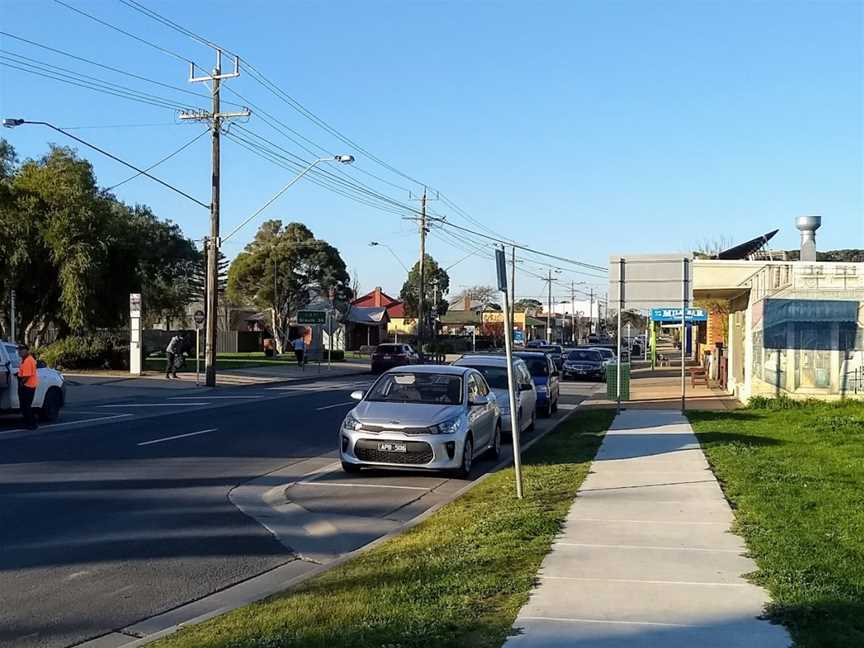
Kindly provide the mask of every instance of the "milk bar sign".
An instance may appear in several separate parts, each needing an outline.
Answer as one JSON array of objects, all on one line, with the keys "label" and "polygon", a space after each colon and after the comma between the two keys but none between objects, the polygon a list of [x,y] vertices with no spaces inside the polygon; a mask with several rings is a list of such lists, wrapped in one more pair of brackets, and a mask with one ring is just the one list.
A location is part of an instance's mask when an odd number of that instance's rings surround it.
[{"label": "milk bar sign", "polygon": [[139,318],[141,315],[141,294],[137,293],[131,293],[130,296],[130,317],[135,318]]},{"label": "milk bar sign", "polygon": [[[655,322],[668,323],[680,323],[682,318],[682,308],[655,308],[651,310],[651,320]],[[707,321],[707,310],[700,308],[688,308],[686,312],[685,322],[696,322]]]}]

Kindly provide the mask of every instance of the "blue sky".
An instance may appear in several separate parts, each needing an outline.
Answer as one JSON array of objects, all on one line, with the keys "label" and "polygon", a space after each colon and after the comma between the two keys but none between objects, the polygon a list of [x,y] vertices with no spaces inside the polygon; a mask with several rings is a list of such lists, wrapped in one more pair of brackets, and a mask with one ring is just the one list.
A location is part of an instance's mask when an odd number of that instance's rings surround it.
[{"label": "blue sky", "polygon": [[[146,6],[240,54],[303,105],[393,167],[438,189],[488,228],[547,252],[605,266],[609,253],[683,251],[707,240],[741,241],[778,227],[777,248],[797,248],[796,214],[822,214],[818,248],[864,247],[864,34],[864,3],[858,2],[320,2],[146,2]],[[199,124],[176,124],[173,111],[132,102],[0,67],[0,103],[3,115],[50,121],[60,126],[101,126],[73,132],[139,165],[150,165],[204,130]],[[405,274],[385,249],[368,247],[370,239],[387,243],[409,265],[418,257],[415,225],[301,180],[262,216],[301,221],[338,248],[366,291],[377,285],[397,294]],[[171,84],[206,91],[187,83],[185,64],[46,0],[1,0],[4,31]],[[223,232],[244,220],[291,178],[288,172],[227,141],[223,149]],[[358,166],[398,186],[356,175],[375,189],[403,202],[420,187],[369,160],[299,114],[244,74],[227,84],[325,149],[355,153]],[[211,65],[212,50],[111,0],[64,0],[76,7],[199,62]],[[141,177],[116,189],[124,201],[147,203],[195,239],[207,233],[208,212]],[[205,137],[152,172],[207,202],[209,198],[209,139]],[[3,49],[174,99],[197,99],[128,79],[0,36]],[[3,132],[24,158],[44,153],[48,141],[66,143],[60,135],[34,126]],[[488,259],[472,257],[451,268],[451,287],[494,283],[494,266]],[[100,184],[110,186],[129,176],[127,169],[80,149],[94,163]],[[429,237],[429,251],[446,266],[467,254],[437,232]],[[246,126],[306,159],[312,157],[254,116]],[[517,295],[546,294],[541,280],[520,273]],[[477,228],[440,200],[430,206],[457,224]],[[234,256],[255,232],[250,225],[225,247]],[[562,269],[562,281],[604,282]],[[543,272],[540,259],[522,264],[531,272]]]}]

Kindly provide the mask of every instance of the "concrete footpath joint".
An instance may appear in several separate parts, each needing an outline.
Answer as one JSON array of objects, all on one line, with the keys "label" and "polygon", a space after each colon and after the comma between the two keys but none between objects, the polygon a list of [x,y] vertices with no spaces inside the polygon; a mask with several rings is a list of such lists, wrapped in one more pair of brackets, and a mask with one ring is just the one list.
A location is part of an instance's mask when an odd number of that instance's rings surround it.
[{"label": "concrete footpath joint", "polygon": [[687,420],[680,413],[660,410],[628,410],[616,417],[570,510],[564,528],[541,567],[538,584],[518,616],[506,648],[611,648],[615,646],[637,646],[641,648],[787,648],[791,642],[785,630],[760,618],[769,599],[766,591],[745,581],[743,575],[757,570],[742,539],[730,532],[733,514]]}]

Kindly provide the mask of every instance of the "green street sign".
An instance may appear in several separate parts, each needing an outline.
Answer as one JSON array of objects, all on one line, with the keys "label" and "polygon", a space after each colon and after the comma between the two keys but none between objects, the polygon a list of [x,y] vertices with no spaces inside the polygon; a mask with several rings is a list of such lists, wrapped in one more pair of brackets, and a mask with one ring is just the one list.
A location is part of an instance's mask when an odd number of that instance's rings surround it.
[{"label": "green street sign", "polygon": [[312,310],[300,310],[297,315],[297,320],[298,324],[324,324],[326,321],[326,311]]}]

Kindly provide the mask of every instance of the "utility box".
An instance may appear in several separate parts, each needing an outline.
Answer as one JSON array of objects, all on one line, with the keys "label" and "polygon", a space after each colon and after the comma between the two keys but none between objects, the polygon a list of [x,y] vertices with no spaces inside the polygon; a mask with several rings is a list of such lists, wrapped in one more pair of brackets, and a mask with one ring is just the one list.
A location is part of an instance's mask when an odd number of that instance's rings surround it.
[{"label": "utility box", "polygon": [[[609,364],[606,369],[607,399],[615,401],[618,397],[617,392],[618,364]],[[630,400],[630,374],[631,366],[628,362],[621,365],[621,387],[620,394],[621,400]]]}]

